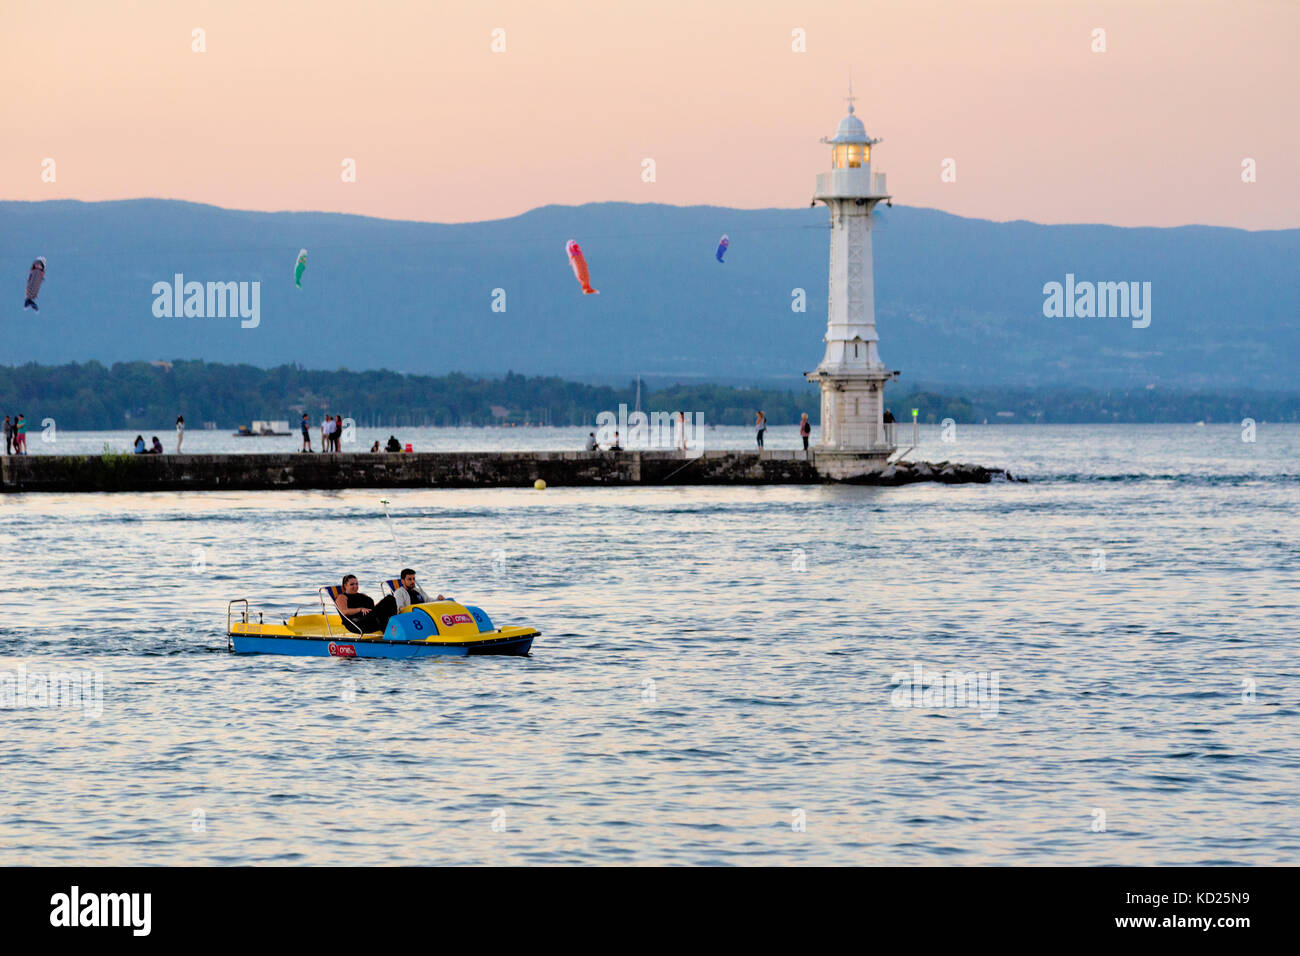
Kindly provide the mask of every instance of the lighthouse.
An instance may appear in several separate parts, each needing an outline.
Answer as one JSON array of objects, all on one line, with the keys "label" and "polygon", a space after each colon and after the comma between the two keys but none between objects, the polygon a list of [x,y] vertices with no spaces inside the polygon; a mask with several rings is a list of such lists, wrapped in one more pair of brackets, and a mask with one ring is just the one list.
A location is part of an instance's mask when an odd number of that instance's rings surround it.
[{"label": "lighthouse", "polygon": [[813,202],[824,201],[830,213],[828,318],[824,358],[814,371],[805,373],[806,379],[819,385],[821,393],[821,434],[815,449],[816,469],[829,477],[850,478],[882,469],[896,448],[892,428],[883,423],[883,388],[900,373],[888,369],[881,360],[875,320],[872,240],[873,208],[882,201],[889,202],[883,173],[872,174],[872,147],[881,141],[870,137],[854,109],[854,98],[850,89],[847,113],[832,138],[821,140],[831,147],[831,170],[818,174]]}]

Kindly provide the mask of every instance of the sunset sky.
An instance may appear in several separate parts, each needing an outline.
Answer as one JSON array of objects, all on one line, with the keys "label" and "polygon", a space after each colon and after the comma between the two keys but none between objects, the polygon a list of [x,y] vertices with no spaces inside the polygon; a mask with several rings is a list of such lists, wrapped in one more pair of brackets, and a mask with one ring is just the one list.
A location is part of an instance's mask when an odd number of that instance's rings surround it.
[{"label": "sunset sky", "polygon": [[[1200,223],[1259,229],[1300,227],[1300,0],[946,0],[806,0],[471,2],[376,0],[47,0],[8,4],[0,17],[0,199],[165,197],[257,210],[322,210],[445,222],[501,218],[539,206],[611,200],[758,207],[806,206],[829,153],[818,141],[835,130],[852,70],[859,114],[881,143],[874,157],[898,203],[985,218],[1165,226]],[[343,159],[356,160],[356,183],[341,180]],[[955,159],[956,182],[941,182],[942,162]],[[494,28],[505,29],[505,53],[491,51]],[[1242,162],[1256,162],[1256,183],[1242,183]],[[42,161],[54,159],[56,182],[42,182]],[[655,182],[642,182],[644,158],[655,160]],[[1096,28],[1105,30],[1105,53],[1092,52]],[[195,28],[205,31],[206,52],[193,52]],[[806,31],[806,52],[793,51],[795,30]]]}]

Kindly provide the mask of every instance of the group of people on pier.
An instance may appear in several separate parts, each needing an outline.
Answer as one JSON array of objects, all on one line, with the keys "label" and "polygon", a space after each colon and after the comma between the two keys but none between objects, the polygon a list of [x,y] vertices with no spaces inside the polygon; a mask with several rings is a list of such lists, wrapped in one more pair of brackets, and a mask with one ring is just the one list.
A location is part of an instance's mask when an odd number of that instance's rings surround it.
[{"label": "group of people on pier", "polygon": [[5,415],[4,423],[5,455],[27,455],[26,428],[26,422],[23,414],[13,415]]}]

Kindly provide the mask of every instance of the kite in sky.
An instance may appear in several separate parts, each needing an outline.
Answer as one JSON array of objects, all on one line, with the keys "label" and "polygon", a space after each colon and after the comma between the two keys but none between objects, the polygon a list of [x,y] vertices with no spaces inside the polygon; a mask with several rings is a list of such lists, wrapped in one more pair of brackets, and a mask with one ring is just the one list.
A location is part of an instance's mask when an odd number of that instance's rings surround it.
[{"label": "kite in sky", "polygon": [[46,261],[44,257],[38,257],[31,266],[26,285],[26,297],[24,308],[29,307],[36,311],[40,311],[36,300],[45,277]]},{"label": "kite in sky", "polygon": [[296,286],[301,289],[301,280],[307,264],[307,251],[305,248],[300,250],[297,260],[294,274]]},{"label": "kite in sky", "polygon": [[591,286],[588,266],[584,256],[576,240],[570,239],[566,245],[566,251],[575,276],[581,285],[584,294],[598,294],[598,291]]},{"label": "kite in sky", "polygon": [[729,240],[728,236],[724,234],[721,238],[717,247],[716,254],[717,261],[721,263],[724,262],[724,255],[729,246]]}]

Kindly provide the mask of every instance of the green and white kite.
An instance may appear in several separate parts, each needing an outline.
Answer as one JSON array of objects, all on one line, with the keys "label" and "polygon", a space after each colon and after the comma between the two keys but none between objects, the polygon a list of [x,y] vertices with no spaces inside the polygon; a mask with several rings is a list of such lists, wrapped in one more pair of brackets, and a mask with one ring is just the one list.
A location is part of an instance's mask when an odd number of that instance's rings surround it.
[{"label": "green and white kite", "polygon": [[301,288],[301,280],[307,264],[307,251],[305,248],[300,250],[297,260],[295,270],[295,283],[298,288]]}]

